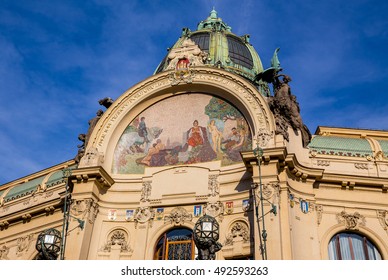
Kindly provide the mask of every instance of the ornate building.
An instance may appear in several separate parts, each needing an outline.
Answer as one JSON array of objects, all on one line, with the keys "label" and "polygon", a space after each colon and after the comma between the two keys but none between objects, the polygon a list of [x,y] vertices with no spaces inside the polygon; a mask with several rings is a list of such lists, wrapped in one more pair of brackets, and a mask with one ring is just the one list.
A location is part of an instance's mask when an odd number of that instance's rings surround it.
[{"label": "ornate building", "polygon": [[265,69],[248,36],[236,36],[213,9],[207,19],[199,23],[196,31],[184,28],[181,36],[162,61],[153,75],[130,88],[114,101],[107,97],[99,102],[103,107],[90,122],[90,130],[78,137],[82,141],[76,158],[0,186],[0,259],[36,259],[38,254],[35,245],[39,234],[48,228],[67,233],[63,259],[194,259],[196,254],[193,238],[193,229],[197,220],[206,213],[218,220],[221,248],[215,255],[219,259],[388,259],[388,159],[388,132],[327,127],[319,127],[312,136],[300,118],[300,108],[290,87],[291,78],[283,72],[277,56],[279,49],[275,50],[270,67]]}]

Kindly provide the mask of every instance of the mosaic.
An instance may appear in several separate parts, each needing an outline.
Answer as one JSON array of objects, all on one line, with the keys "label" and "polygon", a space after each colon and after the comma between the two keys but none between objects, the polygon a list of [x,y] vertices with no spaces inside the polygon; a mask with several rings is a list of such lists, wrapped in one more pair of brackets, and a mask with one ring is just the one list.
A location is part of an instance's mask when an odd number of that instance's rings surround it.
[{"label": "mosaic", "polygon": [[241,161],[240,151],[251,149],[252,143],[249,126],[241,114],[235,107],[223,100],[209,95],[196,93],[171,97],[155,104],[145,110],[130,123],[121,136],[115,149],[112,169],[113,173],[119,174],[144,173],[145,167],[155,167],[216,161],[221,161],[221,165],[230,165]]}]

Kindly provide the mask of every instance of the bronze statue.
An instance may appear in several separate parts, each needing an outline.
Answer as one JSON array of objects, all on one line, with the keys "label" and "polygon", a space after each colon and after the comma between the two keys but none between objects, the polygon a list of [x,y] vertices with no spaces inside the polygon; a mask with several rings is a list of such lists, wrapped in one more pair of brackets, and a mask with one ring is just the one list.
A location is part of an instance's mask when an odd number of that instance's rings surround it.
[{"label": "bronze statue", "polygon": [[256,79],[257,82],[266,83],[273,83],[273,88],[274,96],[268,96],[268,103],[271,110],[274,115],[276,123],[276,134],[281,134],[288,142],[289,140],[288,128],[290,125],[297,135],[299,130],[302,135],[302,141],[303,147],[307,146],[311,139],[311,134],[307,126],[303,124],[300,114],[300,108],[295,95],[292,94],[288,83],[292,81],[290,76],[278,73],[282,71],[278,57],[279,47],[274,52],[271,62],[271,67],[257,74]]},{"label": "bronze statue", "polygon": [[113,103],[114,101],[113,99],[109,97],[104,97],[106,98],[101,99],[98,101],[100,105],[101,105],[108,109]]},{"label": "bronze statue", "polygon": [[299,104],[296,100],[296,96],[291,93],[291,89],[288,83],[293,80],[288,75],[282,74],[275,75],[273,80],[274,92],[274,96],[269,98],[268,102],[271,110],[275,117],[277,128],[275,133],[283,135],[286,140],[289,141],[288,126],[290,126],[294,130],[297,135],[299,130],[302,135],[302,143],[305,148],[309,142],[311,138],[311,134],[309,130],[306,125],[304,125],[300,115],[300,109]]}]

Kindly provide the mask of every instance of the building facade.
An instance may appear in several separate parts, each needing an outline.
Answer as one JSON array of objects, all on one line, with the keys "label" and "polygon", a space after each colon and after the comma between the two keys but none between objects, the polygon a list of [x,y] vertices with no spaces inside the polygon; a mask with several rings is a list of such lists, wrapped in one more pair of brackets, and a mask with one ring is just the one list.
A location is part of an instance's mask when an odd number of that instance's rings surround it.
[{"label": "building facade", "polygon": [[388,259],[388,158],[388,132],[320,126],[312,136],[300,117],[300,108],[290,88],[291,77],[283,73],[275,49],[270,68],[264,70],[259,56],[249,41],[249,36],[236,36],[213,9],[207,19],[198,24],[197,30],[183,29],[181,36],[162,61],[153,75],[130,88],[114,101],[108,98],[99,101],[103,107],[90,122],[89,132],[80,135],[82,145],[76,158],[6,184],[0,187],[0,259],[36,259],[38,254],[35,245],[40,233],[51,227],[66,235],[66,243],[61,245],[62,259],[136,260],[169,259],[194,259],[197,254],[193,239],[193,229],[199,218],[206,214],[215,218],[219,224],[219,241],[223,246],[216,254],[216,259],[272,259],[276,260],[365,259]]}]

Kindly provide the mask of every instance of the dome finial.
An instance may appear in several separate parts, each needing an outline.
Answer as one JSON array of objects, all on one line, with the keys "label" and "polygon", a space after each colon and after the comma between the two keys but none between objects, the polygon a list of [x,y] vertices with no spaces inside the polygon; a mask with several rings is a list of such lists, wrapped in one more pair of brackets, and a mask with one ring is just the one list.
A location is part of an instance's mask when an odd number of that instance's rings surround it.
[{"label": "dome finial", "polygon": [[216,12],[214,5],[213,8],[211,12],[210,13],[210,18],[213,19],[217,19],[218,18],[217,11]]}]

